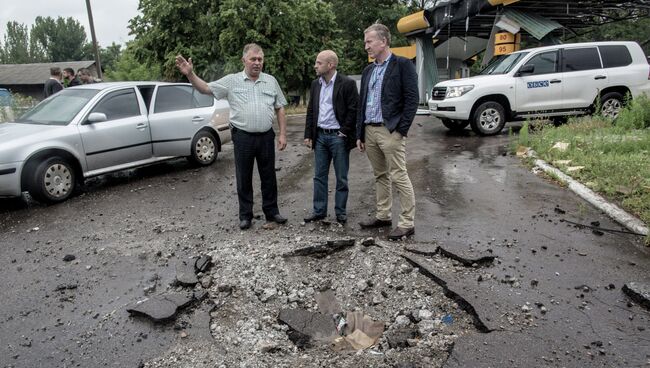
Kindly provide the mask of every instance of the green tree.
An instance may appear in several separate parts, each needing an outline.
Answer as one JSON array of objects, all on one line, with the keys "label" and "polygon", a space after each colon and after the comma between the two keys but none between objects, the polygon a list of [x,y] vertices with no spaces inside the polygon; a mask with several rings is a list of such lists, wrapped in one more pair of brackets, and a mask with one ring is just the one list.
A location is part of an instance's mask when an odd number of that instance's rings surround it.
[{"label": "green tree", "polygon": [[[102,70],[109,70],[114,68],[122,53],[122,45],[116,44],[114,41],[111,45],[105,48],[99,46],[99,50]],[[83,49],[83,60],[94,60],[95,57],[92,43],[89,42],[84,44]]]},{"label": "green tree", "polygon": [[53,62],[63,61],[82,60],[84,57],[84,45],[86,42],[86,35],[84,27],[76,20],[71,17],[66,18],[60,17],[56,18],[39,16],[35,20],[35,22],[31,29],[30,38],[32,43],[31,48],[34,55],[44,56],[45,60]]},{"label": "green tree", "polygon": [[417,2],[413,2],[394,0],[324,0],[331,4],[336,16],[336,21],[342,32],[341,36],[344,43],[344,52],[341,56],[346,60],[346,68],[352,74],[359,74],[368,63],[368,58],[363,45],[364,30],[372,24],[378,22],[387,26],[391,31],[391,46],[395,47],[408,45],[406,38],[397,32],[396,26],[399,19],[419,10]]},{"label": "green tree", "polygon": [[237,0],[224,0],[221,7],[219,24],[223,25],[219,38],[219,43],[226,58],[225,71],[232,72],[242,69],[241,56],[243,45],[254,42],[263,47],[265,55],[265,71],[275,76],[282,87],[290,91],[304,91],[314,77],[313,64],[317,53],[324,49],[342,50],[343,44],[337,40],[338,31],[331,5],[319,0],[254,0],[243,3]]},{"label": "green tree", "polygon": [[4,45],[1,45],[0,50],[0,62],[7,64],[15,64],[28,63],[32,61],[29,50],[29,40],[28,29],[26,25],[13,21],[7,23],[6,32],[4,39]]},{"label": "green tree", "polygon": [[614,22],[592,27],[578,37],[569,40],[572,42],[607,41],[635,41],[642,45],[646,55],[650,54],[650,18],[644,17]]},{"label": "green tree", "polygon": [[208,79],[213,79],[219,76],[223,68],[223,59],[221,55],[218,41],[220,29],[218,22],[218,14],[220,1],[154,0],[140,0],[139,5],[140,14],[130,21],[129,28],[135,37],[133,47],[134,55],[140,63],[152,65],[162,65],[162,77],[167,80],[178,80],[182,77],[176,70],[174,63],[175,56],[180,53],[196,61],[195,66],[198,75]]},{"label": "green tree", "polygon": [[135,51],[132,46],[133,43],[130,43],[113,65],[109,68],[107,68],[103,78],[108,81],[136,81],[159,80],[161,76],[161,73],[159,64],[155,64],[149,65],[145,63],[141,63],[135,56]]}]

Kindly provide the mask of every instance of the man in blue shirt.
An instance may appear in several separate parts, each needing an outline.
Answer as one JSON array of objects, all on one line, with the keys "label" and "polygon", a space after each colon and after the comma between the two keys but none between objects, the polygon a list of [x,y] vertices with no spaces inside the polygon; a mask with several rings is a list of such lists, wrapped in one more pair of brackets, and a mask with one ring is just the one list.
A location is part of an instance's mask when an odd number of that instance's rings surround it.
[{"label": "man in blue shirt", "polygon": [[401,211],[397,226],[387,237],[392,240],[397,240],[414,234],[415,201],[413,187],[406,168],[406,138],[418,107],[417,73],[411,60],[392,54],[390,50],[390,33],[387,27],[381,24],[373,24],[364,31],[364,44],[369,56],[376,60],[364,69],[361,81],[360,103],[357,115],[357,145],[360,150],[366,152],[374,172],[376,187],[376,217],[360,223],[361,228],[391,227],[392,197],[392,184],[395,184],[399,197]]},{"label": "man in blue shirt", "polygon": [[306,223],[321,220],[327,216],[328,198],[328,175],[331,161],[333,163],[336,179],[335,210],[337,222],[344,225],[347,221],[346,203],[349,191],[348,187],[349,151],[355,146],[356,138],[356,113],[358,94],[355,82],[348,77],[337,72],[338,57],[332,50],[325,50],[318,54],[314,68],[319,79],[312,81],[306,119],[304,143],[315,151],[315,164],[313,196],[313,213],[303,219]]}]

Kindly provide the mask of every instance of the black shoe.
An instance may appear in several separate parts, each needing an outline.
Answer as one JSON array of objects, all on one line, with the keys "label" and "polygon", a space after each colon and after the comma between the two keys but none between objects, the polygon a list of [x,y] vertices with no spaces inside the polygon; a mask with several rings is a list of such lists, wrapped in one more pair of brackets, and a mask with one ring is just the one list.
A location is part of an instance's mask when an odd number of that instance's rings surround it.
[{"label": "black shoe", "polygon": [[388,236],[389,241],[390,240],[400,240],[400,239],[414,235],[414,228],[408,228],[396,227]]},{"label": "black shoe", "polygon": [[366,221],[360,222],[359,224],[361,228],[372,228],[389,227],[393,224],[391,220],[382,220],[374,218]]},{"label": "black shoe", "polygon": [[313,222],[325,219],[326,217],[326,215],[320,215],[312,214],[304,218],[304,222],[306,223]]},{"label": "black shoe", "polygon": [[240,229],[244,230],[250,228],[252,224],[252,221],[249,219],[244,219],[242,220],[241,220],[239,225]]},{"label": "black shoe", "polygon": [[278,224],[283,224],[287,222],[287,218],[284,217],[279,214],[274,214],[276,215],[269,216],[267,217],[267,221],[270,222],[274,222]]},{"label": "black shoe", "polygon": [[339,224],[344,225],[347,223],[347,216],[339,215],[337,217],[336,215],[336,220]]}]

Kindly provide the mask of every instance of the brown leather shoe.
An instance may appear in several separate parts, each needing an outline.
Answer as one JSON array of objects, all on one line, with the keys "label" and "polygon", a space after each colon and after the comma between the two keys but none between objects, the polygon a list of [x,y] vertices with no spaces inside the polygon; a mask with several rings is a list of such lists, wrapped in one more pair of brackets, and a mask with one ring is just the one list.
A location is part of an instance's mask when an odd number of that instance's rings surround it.
[{"label": "brown leather shoe", "polygon": [[410,228],[408,228],[396,227],[388,236],[389,241],[390,240],[399,240],[403,238],[404,237],[412,236],[414,233],[414,227]]},{"label": "brown leather shoe", "polygon": [[362,229],[375,228],[385,227],[389,227],[393,224],[391,220],[382,220],[375,218],[374,219],[370,219],[365,221],[359,222],[359,224]]}]

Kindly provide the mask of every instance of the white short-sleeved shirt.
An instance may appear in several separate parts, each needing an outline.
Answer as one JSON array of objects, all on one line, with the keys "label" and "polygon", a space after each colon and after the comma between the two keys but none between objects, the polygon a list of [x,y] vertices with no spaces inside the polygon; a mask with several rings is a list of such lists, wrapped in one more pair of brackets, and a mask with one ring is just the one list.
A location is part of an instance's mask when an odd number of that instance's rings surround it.
[{"label": "white short-sleeved shirt", "polygon": [[244,71],[228,75],[216,81],[210,82],[208,85],[216,99],[227,98],[230,106],[230,122],[235,128],[250,132],[265,132],[272,128],[275,117],[275,110],[285,106],[287,102],[276,79],[269,74],[261,73],[256,81],[251,80]]}]

